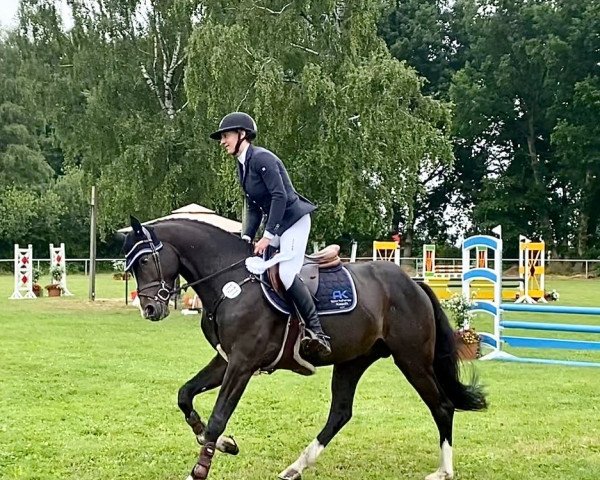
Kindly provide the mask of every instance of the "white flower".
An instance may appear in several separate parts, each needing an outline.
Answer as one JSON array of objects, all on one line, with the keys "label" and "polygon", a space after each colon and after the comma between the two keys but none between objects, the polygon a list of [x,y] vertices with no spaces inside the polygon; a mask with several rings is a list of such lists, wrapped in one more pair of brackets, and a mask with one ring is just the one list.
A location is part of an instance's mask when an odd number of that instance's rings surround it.
[{"label": "white flower", "polygon": [[112,265],[113,263],[113,268],[114,270],[119,272],[123,272],[125,267],[125,262],[122,260],[113,260]]}]

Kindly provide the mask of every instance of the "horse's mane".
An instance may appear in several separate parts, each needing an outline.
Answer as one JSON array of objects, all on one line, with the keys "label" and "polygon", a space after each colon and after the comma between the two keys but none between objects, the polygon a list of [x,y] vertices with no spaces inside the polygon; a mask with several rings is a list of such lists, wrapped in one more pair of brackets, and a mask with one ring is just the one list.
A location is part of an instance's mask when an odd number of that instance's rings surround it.
[{"label": "horse's mane", "polygon": [[164,219],[146,226],[151,227],[155,227],[166,226],[171,223],[178,224],[187,224],[195,228],[200,228],[203,230],[207,230],[211,233],[225,236],[227,240],[230,240],[240,246],[247,248],[249,244],[245,241],[237,234],[232,233],[217,226],[204,221],[186,218],[175,218],[173,219]]}]

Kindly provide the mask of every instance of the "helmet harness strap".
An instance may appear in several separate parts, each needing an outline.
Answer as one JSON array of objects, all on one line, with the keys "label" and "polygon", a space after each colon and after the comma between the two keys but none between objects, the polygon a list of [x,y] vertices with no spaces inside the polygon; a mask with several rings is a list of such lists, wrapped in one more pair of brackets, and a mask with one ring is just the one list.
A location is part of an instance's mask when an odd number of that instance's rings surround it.
[{"label": "helmet harness strap", "polygon": [[246,137],[246,135],[245,134],[243,138],[241,135],[241,133],[242,131],[246,132],[244,130],[238,130],[238,139],[236,143],[235,149],[233,153],[234,157],[238,155],[241,144]]}]

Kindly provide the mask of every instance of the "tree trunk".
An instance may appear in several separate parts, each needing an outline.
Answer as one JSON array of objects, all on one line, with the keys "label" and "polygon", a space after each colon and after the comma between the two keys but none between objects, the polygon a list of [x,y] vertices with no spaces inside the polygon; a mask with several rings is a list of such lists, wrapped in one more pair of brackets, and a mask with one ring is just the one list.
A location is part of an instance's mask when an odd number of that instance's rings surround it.
[{"label": "tree trunk", "polygon": [[539,218],[538,224],[544,240],[549,246],[553,246],[553,237],[550,228],[550,220],[547,208],[547,190],[542,174],[536,146],[536,134],[534,124],[534,118],[533,113],[529,113],[527,123],[528,130],[527,137],[528,151],[530,159],[530,164],[532,169],[534,186],[535,191],[539,193],[544,204],[538,206],[537,210]]},{"label": "tree trunk", "polygon": [[589,210],[591,206],[588,200],[591,195],[593,187],[593,175],[589,168],[586,171],[584,185],[579,212],[577,235],[577,252],[579,257],[583,257],[587,254],[589,235],[589,227],[590,219]]},{"label": "tree trunk", "polygon": [[415,221],[414,208],[414,198],[412,205],[408,205],[408,213],[405,225],[405,231],[401,240],[402,243],[401,254],[402,257],[412,257],[412,249],[414,234],[414,225]]}]

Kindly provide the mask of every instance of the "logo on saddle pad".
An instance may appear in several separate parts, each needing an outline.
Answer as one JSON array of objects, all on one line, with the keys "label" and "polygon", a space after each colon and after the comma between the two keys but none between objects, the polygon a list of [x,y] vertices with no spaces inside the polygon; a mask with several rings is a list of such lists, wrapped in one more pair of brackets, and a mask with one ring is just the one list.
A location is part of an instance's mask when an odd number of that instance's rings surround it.
[{"label": "logo on saddle pad", "polygon": [[331,294],[330,302],[338,308],[343,309],[351,305],[353,301],[353,295],[347,290],[333,290]]}]

